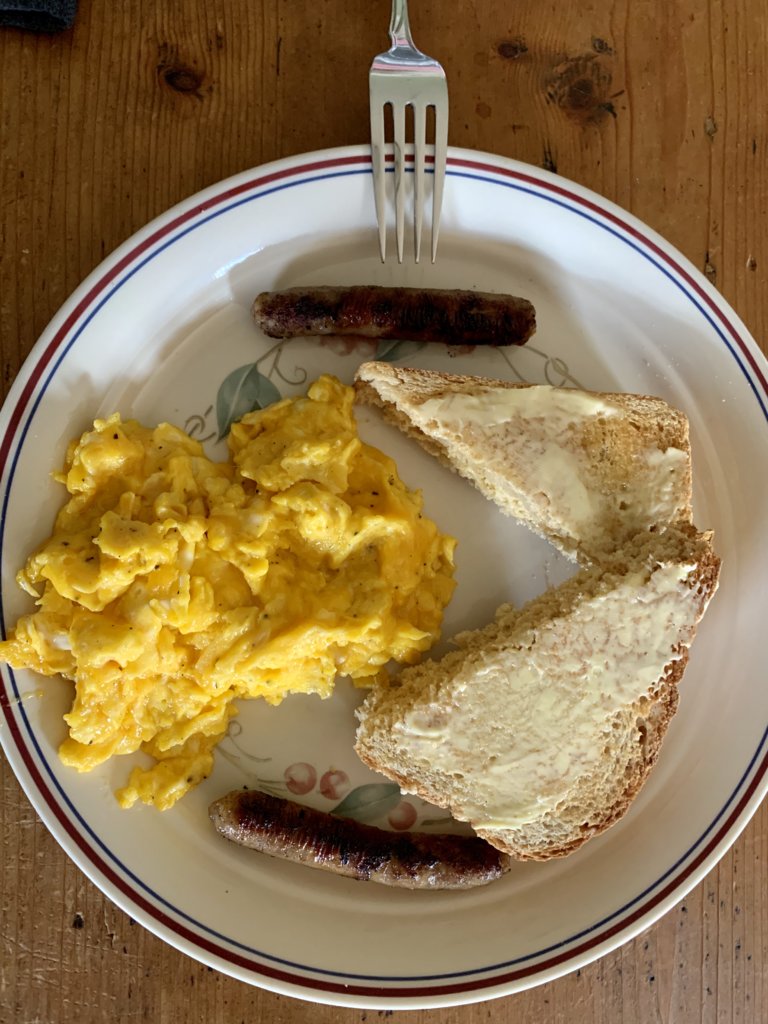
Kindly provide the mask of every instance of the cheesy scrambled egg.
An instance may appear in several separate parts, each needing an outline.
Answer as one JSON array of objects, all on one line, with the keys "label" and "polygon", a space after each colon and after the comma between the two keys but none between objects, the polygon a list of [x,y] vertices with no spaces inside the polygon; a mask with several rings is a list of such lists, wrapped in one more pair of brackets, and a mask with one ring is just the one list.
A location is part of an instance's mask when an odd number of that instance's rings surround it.
[{"label": "cheesy scrambled egg", "polygon": [[17,581],[36,601],[37,611],[20,619],[8,640],[0,645],[0,658],[14,667],[63,676],[75,682],[75,695],[60,755],[64,763],[86,772],[112,756],[142,750],[154,760],[148,768],[135,768],[117,798],[125,808],[140,800],[165,810],[211,772],[214,749],[236,711],[235,699],[261,697],[276,705],[289,693],[330,694],[337,673],[368,684],[390,659],[409,664],[434,643],[453,588],[453,541],[422,515],[421,493],[406,490],[391,459],[358,439],[353,413],[353,390],[326,375],[311,385],[307,397],[286,400],[247,415],[230,429],[228,461],[211,462],[198,442],[167,422],[151,429],[113,414],[70,445],[60,479],[71,496],[57,515],[53,536],[29,558]]}]

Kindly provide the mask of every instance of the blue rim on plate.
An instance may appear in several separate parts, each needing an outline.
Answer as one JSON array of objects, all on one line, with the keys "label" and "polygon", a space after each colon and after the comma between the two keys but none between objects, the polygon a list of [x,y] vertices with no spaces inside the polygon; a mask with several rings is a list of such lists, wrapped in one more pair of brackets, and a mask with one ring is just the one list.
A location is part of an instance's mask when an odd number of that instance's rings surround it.
[{"label": "blue rim on plate", "polygon": [[[0,684],[0,740],[33,805],[64,848],[100,888],[143,925],[199,960],[274,990],[323,1001],[360,1005],[425,1006],[468,1001],[509,992],[578,967],[632,937],[685,895],[714,864],[746,824],[768,788],[768,729],[749,758],[737,785],[697,840],[654,882],[604,919],[556,944],[512,960],[448,974],[396,976],[331,971],[277,957],[228,938],[173,906],[129,870],[90,828],[58,784],[32,729],[12,671],[3,668]],[[0,447],[0,477],[5,478],[0,524],[0,543],[4,540],[11,484],[31,419],[66,356],[92,318],[132,276],[183,237],[237,206],[253,203],[279,190],[303,188],[322,178],[371,174],[367,149],[356,147],[305,155],[238,175],[198,194],[148,226],[104,262],[71,297],[38,342],[18,376],[3,408]],[[718,336],[748,384],[751,394],[768,422],[768,367],[764,357],[726,303],[685,259],[635,218],[585,189],[553,174],[487,154],[451,149],[448,164],[448,178],[465,178],[524,193],[536,202],[555,204],[575,217],[583,218],[633,249],[676,286]],[[5,637],[5,622],[1,603],[0,616]]]}]

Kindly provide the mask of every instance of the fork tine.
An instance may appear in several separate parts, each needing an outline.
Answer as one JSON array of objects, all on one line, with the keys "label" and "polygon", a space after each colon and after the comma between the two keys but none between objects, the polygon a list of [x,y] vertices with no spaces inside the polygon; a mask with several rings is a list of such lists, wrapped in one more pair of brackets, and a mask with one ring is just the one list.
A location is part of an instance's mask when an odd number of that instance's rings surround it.
[{"label": "fork tine", "polygon": [[433,209],[432,220],[431,260],[435,262],[436,256],[446,170],[447,152],[448,119],[447,114],[447,95],[446,98],[446,106],[443,110],[440,105],[435,105],[435,137],[434,160]]},{"label": "fork tine", "polygon": [[392,108],[394,127],[395,192],[395,211],[396,239],[398,262],[403,263],[405,204],[406,189],[405,174],[405,104],[399,103],[393,103]]},{"label": "fork tine", "polygon": [[383,263],[386,257],[386,193],[384,112],[381,106],[371,101],[370,106],[371,147],[371,158],[376,217],[378,226],[380,254]]},{"label": "fork tine", "polygon": [[414,232],[415,262],[419,263],[420,257],[423,217],[425,174],[426,106],[422,103],[414,103],[413,107],[414,115]]}]

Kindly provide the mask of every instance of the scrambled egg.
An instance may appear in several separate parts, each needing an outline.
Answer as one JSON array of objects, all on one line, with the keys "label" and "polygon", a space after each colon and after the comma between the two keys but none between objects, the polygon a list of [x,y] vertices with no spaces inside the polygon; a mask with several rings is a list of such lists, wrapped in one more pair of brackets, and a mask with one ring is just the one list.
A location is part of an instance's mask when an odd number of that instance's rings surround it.
[{"label": "scrambled egg", "polygon": [[143,750],[155,761],[149,768],[135,768],[117,797],[125,808],[140,800],[165,810],[211,772],[214,749],[236,711],[235,698],[259,696],[276,705],[289,693],[330,694],[337,673],[368,684],[390,659],[410,663],[434,643],[453,588],[453,541],[422,515],[422,495],[405,489],[390,458],[359,440],[353,415],[353,390],[326,375],[311,385],[307,397],[283,400],[234,424],[229,437],[230,459],[219,464],[208,459],[199,443],[168,423],[151,429],[113,415],[70,444],[60,480],[72,496],[58,514],[53,535],[27,562],[17,582],[36,599],[37,611],[20,619],[0,654],[11,665],[74,680],[75,694],[60,755],[64,763],[86,772],[113,755]]}]

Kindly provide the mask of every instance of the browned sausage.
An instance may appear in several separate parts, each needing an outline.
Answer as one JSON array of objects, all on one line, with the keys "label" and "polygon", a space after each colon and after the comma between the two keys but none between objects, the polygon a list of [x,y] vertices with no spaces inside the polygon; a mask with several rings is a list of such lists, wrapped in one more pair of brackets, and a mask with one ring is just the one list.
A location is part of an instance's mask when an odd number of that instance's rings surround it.
[{"label": "browned sausage", "polygon": [[292,288],[282,291],[260,293],[253,303],[252,312],[256,324],[266,335],[276,338],[321,335],[341,335],[388,340],[406,340],[463,345],[507,346],[524,344],[535,330],[535,309],[528,300],[514,296],[470,291],[358,286],[348,287]]},{"label": "browned sausage", "polygon": [[508,858],[477,837],[416,833],[393,833],[306,807],[262,792],[237,790],[215,801],[209,808],[209,814],[217,830],[229,840],[266,854],[353,878],[412,889],[463,889],[486,884],[500,877],[509,867]]}]

